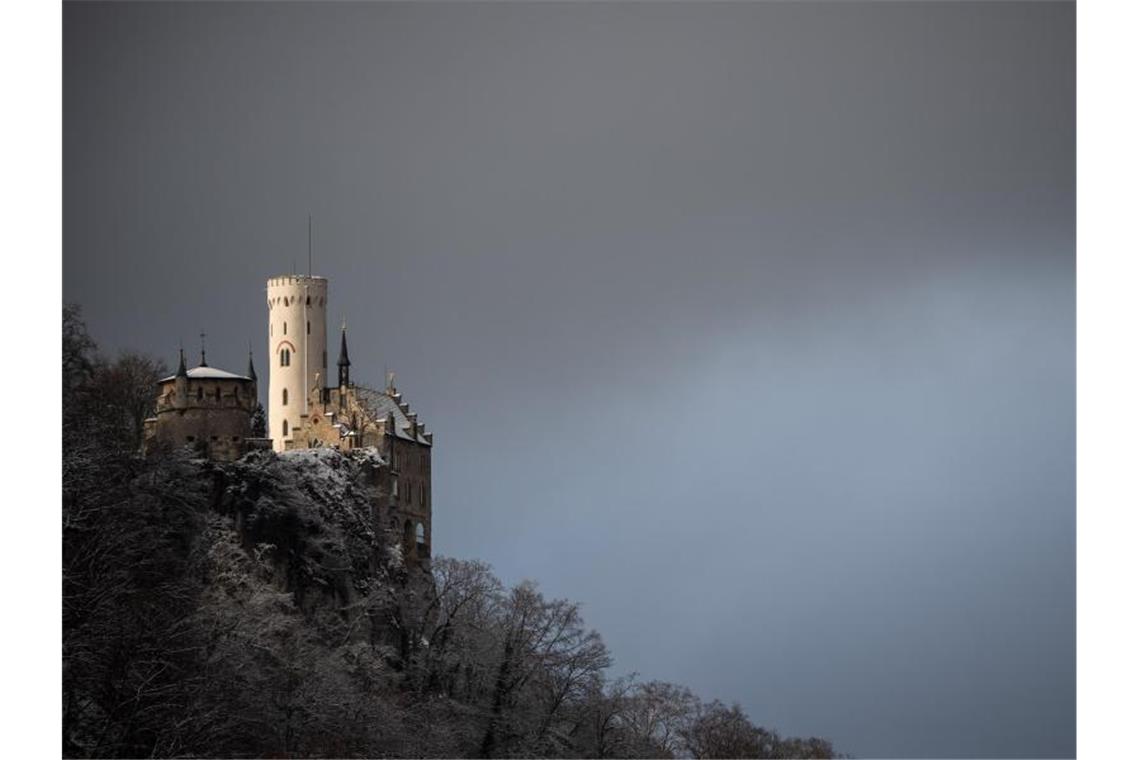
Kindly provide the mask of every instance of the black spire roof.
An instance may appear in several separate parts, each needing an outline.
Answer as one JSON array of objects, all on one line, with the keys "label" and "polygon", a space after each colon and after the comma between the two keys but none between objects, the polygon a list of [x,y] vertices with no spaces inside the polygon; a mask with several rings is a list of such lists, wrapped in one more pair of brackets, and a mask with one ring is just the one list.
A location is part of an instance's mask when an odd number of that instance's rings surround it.
[{"label": "black spire roof", "polygon": [[340,353],[338,361],[338,366],[350,366],[351,363],[348,356],[346,332],[346,326],[342,324],[342,329]]},{"label": "black spire roof", "polygon": [[187,371],[183,349],[180,346],[179,353],[179,365],[176,373],[176,377],[187,377]]}]

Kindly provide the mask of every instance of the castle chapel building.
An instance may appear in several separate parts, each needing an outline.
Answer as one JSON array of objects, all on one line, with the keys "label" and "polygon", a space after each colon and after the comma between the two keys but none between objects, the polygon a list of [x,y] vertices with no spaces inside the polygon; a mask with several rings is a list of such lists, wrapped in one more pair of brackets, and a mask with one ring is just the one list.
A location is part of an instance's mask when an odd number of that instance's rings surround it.
[{"label": "castle chapel building", "polygon": [[268,433],[276,452],[313,448],[336,448],[343,451],[365,447],[375,448],[386,462],[389,476],[385,496],[387,528],[401,535],[406,558],[427,559],[431,554],[431,454],[433,438],[395,386],[394,373],[388,373],[383,391],[354,383],[351,377],[346,328],[342,325],[334,385],[329,382],[326,324],[328,280],[320,276],[286,275],[267,280],[269,358]]}]

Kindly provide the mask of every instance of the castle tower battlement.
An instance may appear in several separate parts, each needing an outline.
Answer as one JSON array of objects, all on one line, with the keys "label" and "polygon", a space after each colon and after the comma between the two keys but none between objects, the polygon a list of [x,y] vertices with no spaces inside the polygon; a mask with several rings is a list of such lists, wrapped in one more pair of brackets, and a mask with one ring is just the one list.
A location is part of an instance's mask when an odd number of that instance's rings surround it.
[{"label": "castle tower battlement", "polygon": [[328,295],[328,280],[323,277],[299,275],[284,275],[267,279],[269,380],[267,404],[268,436],[272,438],[274,451],[282,451],[308,413],[310,391],[314,388],[324,388],[328,377],[328,364],[326,318]]}]

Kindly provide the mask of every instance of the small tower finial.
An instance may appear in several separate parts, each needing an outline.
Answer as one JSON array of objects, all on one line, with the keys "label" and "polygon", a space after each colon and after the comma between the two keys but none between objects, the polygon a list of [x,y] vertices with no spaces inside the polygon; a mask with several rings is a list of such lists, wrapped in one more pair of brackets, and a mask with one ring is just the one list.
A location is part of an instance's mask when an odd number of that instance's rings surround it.
[{"label": "small tower finial", "polygon": [[200,333],[201,347],[201,361],[200,366],[204,367],[207,366],[205,341],[206,339],[206,333],[203,329]]},{"label": "small tower finial", "polygon": [[179,351],[179,365],[175,376],[180,378],[187,377],[187,371],[186,367],[183,347],[180,340]]}]

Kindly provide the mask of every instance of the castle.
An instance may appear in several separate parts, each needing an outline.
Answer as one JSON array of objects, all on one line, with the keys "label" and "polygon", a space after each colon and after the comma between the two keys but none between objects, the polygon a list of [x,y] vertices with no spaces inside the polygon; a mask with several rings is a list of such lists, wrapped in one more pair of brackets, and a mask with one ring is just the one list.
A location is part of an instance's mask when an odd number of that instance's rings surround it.
[{"label": "castle", "polygon": [[200,365],[189,370],[180,349],[178,372],[159,381],[154,416],[144,421],[144,450],[190,444],[211,459],[234,460],[253,449],[270,448],[276,452],[318,448],[350,449],[375,448],[384,464],[381,476],[386,528],[401,536],[405,556],[411,560],[428,559],[431,553],[431,454],[434,438],[396,388],[394,373],[389,372],[382,391],[352,382],[346,326],[342,323],[335,385],[328,385],[327,319],[328,279],[309,275],[284,275],[267,280],[269,380],[267,402],[267,431],[252,431],[251,426],[258,404],[258,386],[251,353],[247,372],[243,375],[208,366],[203,345]]}]

